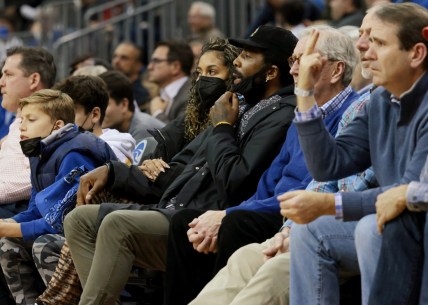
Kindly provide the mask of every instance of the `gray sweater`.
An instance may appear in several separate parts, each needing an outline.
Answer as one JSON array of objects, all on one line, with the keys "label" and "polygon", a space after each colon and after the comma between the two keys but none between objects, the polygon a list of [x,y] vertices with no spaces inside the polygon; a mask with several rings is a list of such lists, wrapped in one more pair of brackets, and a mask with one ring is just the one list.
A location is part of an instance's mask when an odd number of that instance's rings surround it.
[{"label": "gray sweater", "polygon": [[428,73],[425,73],[409,92],[402,96],[400,103],[392,102],[390,93],[383,88],[379,88],[371,95],[371,101],[337,138],[333,138],[326,129],[321,118],[303,122],[296,123],[301,145],[308,168],[315,180],[324,181],[343,178],[362,171],[372,165],[380,187],[361,192],[347,193],[342,193],[343,212],[344,220],[357,220],[366,215],[375,213],[375,204],[377,195],[395,185],[419,180],[419,175],[427,157],[428,151],[428,97],[427,93],[428,83]]}]

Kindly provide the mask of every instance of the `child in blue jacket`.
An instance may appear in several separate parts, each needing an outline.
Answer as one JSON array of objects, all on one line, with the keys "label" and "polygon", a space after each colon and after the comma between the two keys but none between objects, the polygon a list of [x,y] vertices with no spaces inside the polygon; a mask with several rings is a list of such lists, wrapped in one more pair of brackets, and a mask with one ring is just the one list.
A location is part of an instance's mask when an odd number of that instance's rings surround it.
[{"label": "child in blue jacket", "polygon": [[31,247],[34,239],[41,235],[51,233],[60,233],[47,223],[38,207],[44,202],[38,202],[37,194],[65,176],[76,167],[84,166],[88,170],[92,170],[110,160],[116,160],[116,156],[106,143],[91,133],[79,132],[78,127],[74,124],[75,116],[73,100],[67,95],[57,90],[43,89],[28,97],[20,100],[21,116],[22,120],[20,128],[21,132],[21,147],[25,155],[30,159],[32,190],[29,206],[27,210],[18,214],[12,218],[0,220],[0,250],[0,264],[11,292],[17,304],[34,304],[36,298],[39,294],[36,281],[40,280],[31,255]]}]

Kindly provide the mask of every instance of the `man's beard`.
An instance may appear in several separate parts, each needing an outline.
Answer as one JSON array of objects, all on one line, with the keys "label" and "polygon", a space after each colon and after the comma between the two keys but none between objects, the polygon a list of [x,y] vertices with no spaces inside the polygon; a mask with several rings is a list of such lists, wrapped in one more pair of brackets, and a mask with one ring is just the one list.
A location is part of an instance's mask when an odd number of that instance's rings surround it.
[{"label": "man's beard", "polygon": [[244,78],[237,84],[233,84],[231,91],[233,92],[242,94],[245,98],[246,103],[252,106],[256,105],[263,97],[265,93],[266,89],[266,83],[265,81],[267,68],[262,68],[260,71],[251,76]]}]

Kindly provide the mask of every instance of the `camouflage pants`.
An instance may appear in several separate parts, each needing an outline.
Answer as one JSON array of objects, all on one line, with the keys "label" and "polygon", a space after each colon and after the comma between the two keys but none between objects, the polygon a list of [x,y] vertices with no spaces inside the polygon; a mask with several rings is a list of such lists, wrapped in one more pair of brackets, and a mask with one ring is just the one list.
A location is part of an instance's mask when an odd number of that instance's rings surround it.
[{"label": "camouflage pants", "polygon": [[47,234],[39,237],[35,240],[32,249],[34,262],[37,268],[39,273],[43,280],[45,285],[47,286],[51,279],[59,260],[61,250],[64,243],[65,239],[62,235],[56,234]]},{"label": "camouflage pants", "polygon": [[38,295],[42,292],[43,286],[32,258],[31,249],[33,241],[25,241],[21,238],[0,238],[0,264],[3,270],[6,282],[17,305],[34,304]]}]

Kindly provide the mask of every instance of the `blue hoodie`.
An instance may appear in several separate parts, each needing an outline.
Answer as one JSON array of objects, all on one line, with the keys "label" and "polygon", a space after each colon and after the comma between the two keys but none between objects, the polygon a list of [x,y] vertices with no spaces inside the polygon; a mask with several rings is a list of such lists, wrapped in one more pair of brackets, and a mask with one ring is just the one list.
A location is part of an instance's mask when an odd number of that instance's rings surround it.
[{"label": "blue hoodie", "polygon": [[30,158],[32,191],[28,209],[20,213],[13,217],[15,221],[21,224],[21,230],[24,240],[33,240],[42,234],[59,233],[50,226],[44,219],[37,207],[35,200],[37,193],[68,174],[73,168],[84,165],[89,171],[99,166],[110,160],[116,160],[116,156],[110,148],[105,142],[89,132],[80,133],[75,125],[69,124],[41,141],[42,148],[40,156]]}]

